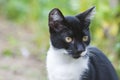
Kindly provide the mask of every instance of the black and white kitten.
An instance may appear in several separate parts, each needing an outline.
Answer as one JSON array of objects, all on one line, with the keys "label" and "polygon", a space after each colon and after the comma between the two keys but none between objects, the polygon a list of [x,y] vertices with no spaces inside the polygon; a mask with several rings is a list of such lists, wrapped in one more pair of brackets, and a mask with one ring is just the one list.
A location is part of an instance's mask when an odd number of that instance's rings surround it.
[{"label": "black and white kitten", "polygon": [[60,10],[56,8],[53,9],[49,14],[49,22],[50,40],[50,47],[47,54],[47,66],[48,76],[49,80],[118,80],[116,73],[111,63],[110,62],[101,51],[94,47],[90,47],[89,45],[90,41],[90,33],[89,28],[90,22],[95,13],[95,7],[93,7],[84,12],[75,16],[68,16],[64,17]]}]

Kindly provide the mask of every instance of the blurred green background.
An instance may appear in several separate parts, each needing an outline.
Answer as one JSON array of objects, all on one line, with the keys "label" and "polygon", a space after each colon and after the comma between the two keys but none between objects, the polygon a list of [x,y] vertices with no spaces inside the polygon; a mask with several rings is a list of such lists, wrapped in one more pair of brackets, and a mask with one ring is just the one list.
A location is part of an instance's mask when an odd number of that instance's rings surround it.
[{"label": "blurred green background", "polygon": [[84,11],[93,6],[96,6],[96,13],[94,18],[92,21],[91,26],[91,30],[92,40],[91,45],[93,45],[97,47],[103,51],[108,57],[112,62],[120,78],[120,0],[0,0],[0,80],[46,80],[45,61],[46,53],[49,47],[49,42],[48,21],[48,15],[50,10],[56,7],[60,9],[63,13],[65,15],[74,15],[78,14],[83,11]]}]

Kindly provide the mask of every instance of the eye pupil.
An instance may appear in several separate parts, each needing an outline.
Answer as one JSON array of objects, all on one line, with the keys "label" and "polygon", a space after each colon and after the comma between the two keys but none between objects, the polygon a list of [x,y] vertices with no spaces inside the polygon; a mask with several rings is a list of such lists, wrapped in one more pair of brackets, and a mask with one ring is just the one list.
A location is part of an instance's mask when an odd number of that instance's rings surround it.
[{"label": "eye pupil", "polygon": [[72,43],[72,38],[71,37],[67,37],[65,38],[66,42],[70,43],[71,41]]},{"label": "eye pupil", "polygon": [[87,41],[88,40],[88,36],[83,36],[83,41]]}]

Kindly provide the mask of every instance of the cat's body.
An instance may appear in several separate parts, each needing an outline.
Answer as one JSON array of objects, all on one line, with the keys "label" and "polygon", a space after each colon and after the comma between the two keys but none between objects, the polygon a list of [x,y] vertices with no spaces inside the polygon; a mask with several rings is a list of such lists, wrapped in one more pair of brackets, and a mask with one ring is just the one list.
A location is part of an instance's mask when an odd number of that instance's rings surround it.
[{"label": "cat's body", "polygon": [[[65,54],[64,53],[63,55],[64,51],[64,50],[61,49],[61,51],[60,50],[57,50],[52,47],[51,47],[48,52],[47,61],[47,67],[49,76],[49,80],[118,80],[115,72],[112,66],[112,65],[102,52],[97,49],[98,48],[92,47],[88,47],[87,50],[87,55],[78,59],[71,58],[71,57]],[[62,52],[63,52],[63,53],[60,53]]]},{"label": "cat's body", "polygon": [[112,65],[109,61],[101,51],[94,47],[90,47],[89,45],[90,41],[90,34],[89,27],[90,21],[94,13],[94,7],[78,15],[74,16],[72,16],[64,17],[60,11],[61,10],[56,9],[56,8],[51,11],[49,15],[49,20],[50,38],[50,47],[47,54],[47,66],[48,76],[49,80],[118,80],[117,76],[114,69]]}]

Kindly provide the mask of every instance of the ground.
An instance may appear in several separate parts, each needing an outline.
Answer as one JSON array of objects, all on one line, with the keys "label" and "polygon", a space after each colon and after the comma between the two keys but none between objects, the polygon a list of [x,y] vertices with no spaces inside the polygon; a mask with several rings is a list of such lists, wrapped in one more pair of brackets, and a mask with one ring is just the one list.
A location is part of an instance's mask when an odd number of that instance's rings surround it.
[{"label": "ground", "polygon": [[22,25],[22,26],[15,24],[14,23],[4,19],[5,18],[0,18],[0,80],[46,80],[46,76],[45,61],[45,57],[41,55],[43,50],[44,53],[46,53],[45,50],[41,49],[34,43],[34,38],[35,40],[36,36],[34,32],[29,26]]},{"label": "ground", "polygon": [[46,72],[44,63],[40,61],[36,60],[33,58],[26,58],[18,57],[14,58],[8,57],[1,57],[0,60],[0,80],[46,80],[45,74]]}]

